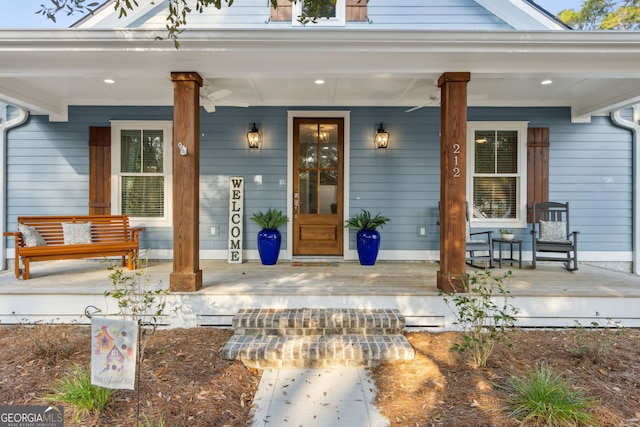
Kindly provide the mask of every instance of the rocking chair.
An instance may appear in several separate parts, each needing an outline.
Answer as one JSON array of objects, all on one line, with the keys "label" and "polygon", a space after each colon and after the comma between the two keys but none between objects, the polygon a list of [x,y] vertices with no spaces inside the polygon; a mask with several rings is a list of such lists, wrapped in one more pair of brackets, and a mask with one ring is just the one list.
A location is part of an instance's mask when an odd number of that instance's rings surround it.
[{"label": "rocking chair", "polygon": [[[470,230],[470,216],[467,202],[466,211],[466,236],[465,249],[468,254],[466,258],[466,263],[471,266],[477,268],[493,268],[493,252],[492,231],[472,232]],[[482,262],[486,265],[478,265],[478,262]]]},{"label": "rocking chair", "polygon": [[[493,254],[492,231],[474,232],[470,232],[470,219],[468,206],[468,202],[466,205],[466,231],[465,250],[467,255],[465,260],[466,264],[475,268],[493,268]],[[440,214],[441,217],[441,205],[439,201],[438,205]],[[482,262],[486,265],[478,265],[477,262]],[[441,223],[438,220],[438,225]]]},{"label": "rocking chair", "polygon": [[[577,236],[579,232],[574,231],[570,232],[569,217],[569,203],[547,202],[542,203],[533,203],[532,216],[533,220],[531,232],[532,238],[532,267],[536,268],[536,261],[546,261],[563,262],[567,271],[573,271],[578,270],[577,257]],[[556,255],[546,255],[553,252]]]}]

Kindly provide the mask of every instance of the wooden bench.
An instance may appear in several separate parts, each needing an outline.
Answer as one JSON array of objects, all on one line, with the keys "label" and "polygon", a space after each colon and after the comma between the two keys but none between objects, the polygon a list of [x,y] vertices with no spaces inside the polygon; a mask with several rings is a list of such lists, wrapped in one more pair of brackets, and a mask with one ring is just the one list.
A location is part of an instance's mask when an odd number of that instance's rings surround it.
[{"label": "wooden bench", "polygon": [[[5,232],[3,236],[14,236],[15,258],[15,274],[18,279],[21,274],[20,262],[25,268],[22,274],[23,280],[28,280],[30,276],[30,262],[36,261],[90,258],[117,256],[122,256],[122,266],[127,266],[129,270],[134,270],[139,251],[139,235],[145,228],[133,228],[129,226],[129,219],[127,215],[89,215],[87,216],[28,216],[18,217],[18,223],[35,229],[44,240],[47,245],[35,246],[27,246],[26,238],[20,231],[10,232]],[[75,244],[65,244],[62,222],[76,224],[91,223],[90,237],[91,243]]]}]

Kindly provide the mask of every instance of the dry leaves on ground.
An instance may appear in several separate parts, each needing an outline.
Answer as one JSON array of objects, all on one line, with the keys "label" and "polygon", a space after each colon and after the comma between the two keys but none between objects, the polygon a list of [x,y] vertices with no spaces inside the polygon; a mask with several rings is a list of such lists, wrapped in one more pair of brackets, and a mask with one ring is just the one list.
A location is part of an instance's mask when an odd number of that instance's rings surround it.
[{"label": "dry leaves on ground", "polygon": [[[246,426],[250,417],[251,402],[260,378],[260,372],[245,367],[239,362],[222,360],[218,352],[231,335],[231,331],[212,328],[158,330],[150,337],[141,366],[141,379],[139,383],[139,401],[137,391],[119,390],[104,413],[97,418],[76,423],[73,418],[72,410],[65,405],[65,426],[135,426],[138,401],[141,421],[149,420],[151,426]],[[87,368],[90,364],[90,346],[89,327],[77,326],[39,326],[34,327],[18,326],[4,326],[0,330],[0,405],[43,405],[42,398],[49,393],[48,388],[60,377],[71,372],[75,363]]]},{"label": "dry leaves on ground", "polygon": [[[408,333],[407,337],[416,350],[416,359],[412,362],[381,366],[373,371],[379,390],[376,402],[393,426],[445,426],[450,427],[489,426],[519,426],[519,421],[508,418],[504,409],[507,392],[501,387],[511,375],[521,376],[539,363],[547,363],[557,374],[561,374],[586,395],[599,401],[595,411],[603,426],[640,427],[640,331],[636,329],[612,330],[567,329],[554,331],[516,330],[511,335],[512,348],[502,343],[496,346],[486,369],[477,370],[470,367],[459,353],[450,351],[451,346],[461,338],[459,334],[451,332],[433,334],[423,333]],[[600,353],[595,355],[594,349],[599,349]]]},{"label": "dry leaves on ground", "polygon": [[[373,370],[379,391],[376,402],[393,426],[517,426],[518,422],[507,417],[503,409],[506,391],[499,387],[511,374],[520,375],[543,360],[599,402],[596,411],[604,426],[640,427],[640,330],[628,329],[620,331],[559,330],[555,331],[515,331],[512,335],[513,348],[500,344],[484,370],[471,369],[459,353],[448,350],[461,335],[451,332],[437,333],[415,332],[406,335],[416,350],[416,361],[386,365]],[[251,403],[261,372],[244,367],[240,362],[221,360],[218,352],[233,332],[214,328],[158,330],[150,339],[142,365],[140,387],[140,412],[155,426],[163,422],[168,426],[248,426],[251,421]],[[49,387],[60,377],[72,371],[74,364],[89,367],[90,353],[89,328],[84,326],[14,326],[0,326],[0,405],[41,405]],[[75,423],[71,409],[65,405],[65,426],[135,426],[137,392],[120,390],[101,416]],[[592,355],[585,351],[576,351],[585,337],[588,343],[601,343],[604,354]]]}]

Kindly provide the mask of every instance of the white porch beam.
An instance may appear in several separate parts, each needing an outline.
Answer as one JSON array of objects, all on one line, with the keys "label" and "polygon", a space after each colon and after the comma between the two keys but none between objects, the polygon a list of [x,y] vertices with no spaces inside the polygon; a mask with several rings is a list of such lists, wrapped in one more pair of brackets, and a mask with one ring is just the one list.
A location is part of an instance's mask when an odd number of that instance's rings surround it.
[{"label": "white porch beam", "polygon": [[620,81],[592,91],[578,103],[572,105],[572,119],[576,118],[601,114],[632,106],[640,102],[640,80],[630,81],[621,79]]},{"label": "white porch beam", "polygon": [[6,84],[0,82],[0,100],[20,108],[28,110],[32,113],[37,114],[48,114],[50,121],[60,122],[64,122],[68,121],[68,106],[54,100],[46,94],[42,93],[34,93],[33,90],[18,82],[12,81],[10,87]]}]

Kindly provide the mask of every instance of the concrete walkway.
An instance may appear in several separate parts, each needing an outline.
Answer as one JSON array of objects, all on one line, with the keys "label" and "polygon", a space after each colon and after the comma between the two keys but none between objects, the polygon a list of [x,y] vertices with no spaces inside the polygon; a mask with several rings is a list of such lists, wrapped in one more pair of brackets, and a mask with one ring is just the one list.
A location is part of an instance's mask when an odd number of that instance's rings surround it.
[{"label": "concrete walkway", "polygon": [[325,368],[321,369],[268,369],[264,371],[258,390],[254,398],[254,415],[252,427],[278,427],[282,426],[325,427],[385,427],[390,424],[381,414],[373,402],[376,395],[376,387],[370,372],[363,368]]}]

